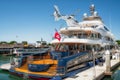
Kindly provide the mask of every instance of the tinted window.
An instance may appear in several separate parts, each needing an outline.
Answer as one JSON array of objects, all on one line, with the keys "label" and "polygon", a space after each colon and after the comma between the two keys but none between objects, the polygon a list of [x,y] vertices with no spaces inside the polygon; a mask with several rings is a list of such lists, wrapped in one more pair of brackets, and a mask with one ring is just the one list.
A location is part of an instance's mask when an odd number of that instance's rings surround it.
[{"label": "tinted window", "polygon": [[104,25],[104,29],[107,31],[110,31],[105,27]]}]

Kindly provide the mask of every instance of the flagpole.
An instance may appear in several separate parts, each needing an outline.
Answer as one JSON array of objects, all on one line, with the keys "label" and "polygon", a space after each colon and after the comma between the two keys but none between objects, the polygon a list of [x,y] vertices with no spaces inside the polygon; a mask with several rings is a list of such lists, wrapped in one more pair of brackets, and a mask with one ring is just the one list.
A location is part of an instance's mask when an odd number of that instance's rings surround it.
[{"label": "flagpole", "polygon": [[55,31],[54,38],[58,40],[59,40],[59,42],[57,46],[56,45],[56,49],[58,49],[60,45],[61,36],[60,35],[57,30],[58,29],[55,29],[56,33]]}]

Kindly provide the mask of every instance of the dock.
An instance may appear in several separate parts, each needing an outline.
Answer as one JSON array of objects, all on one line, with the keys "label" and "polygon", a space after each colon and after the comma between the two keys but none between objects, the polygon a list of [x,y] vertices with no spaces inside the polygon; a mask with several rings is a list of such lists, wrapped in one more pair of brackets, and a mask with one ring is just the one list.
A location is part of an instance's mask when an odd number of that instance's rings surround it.
[{"label": "dock", "polygon": [[3,70],[7,70],[8,72],[11,66],[10,63],[8,63],[0,65],[0,69]]},{"label": "dock", "polygon": [[[74,76],[67,78],[63,79],[66,80],[101,80],[105,75],[109,75],[107,74],[106,73],[106,66],[104,62],[103,66],[97,65],[94,67],[92,67],[88,69],[81,72],[80,72]],[[111,60],[111,70],[115,69],[116,67],[120,65],[120,60]]]}]

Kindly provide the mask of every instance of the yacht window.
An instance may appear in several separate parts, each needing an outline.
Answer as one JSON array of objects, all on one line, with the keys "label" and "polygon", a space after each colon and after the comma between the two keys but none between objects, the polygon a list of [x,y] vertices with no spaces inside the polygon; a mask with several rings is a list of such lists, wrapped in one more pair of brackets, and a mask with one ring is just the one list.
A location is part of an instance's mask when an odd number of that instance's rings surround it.
[{"label": "yacht window", "polygon": [[72,35],[69,35],[69,38],[72,38]]},{"label": "yacht window", "polygon": [[110,31],[105,27],[104,25],[104,29],[107,31]]},{"label": "yacht window", "polygon": [[99,26],[97,25],[95,25],[95,28]]},{"label": "yacht window", "polygon": [[86,45],[86,50],[88,51],[92,50],[91,45]]},{"label": "yacht window", "polygon": [[97,25],[94,25],[90,27],[95,28],[99,26]]},{"label": "yacht window", "polygon": [[98,33],[98,37],[100,40],[102,36],[100,36],[102,35]]}]

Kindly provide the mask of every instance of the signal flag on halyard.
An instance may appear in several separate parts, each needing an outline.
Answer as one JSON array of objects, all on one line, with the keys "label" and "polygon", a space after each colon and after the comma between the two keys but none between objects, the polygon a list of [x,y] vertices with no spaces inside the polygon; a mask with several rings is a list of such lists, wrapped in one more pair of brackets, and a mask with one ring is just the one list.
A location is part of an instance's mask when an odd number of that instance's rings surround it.
[{"label": "signal flag on halyard", "polygon": [[61,38],[61,37],[57,30],[56,31],[54,35],[54,38],[58,39],[60,42]]}]

